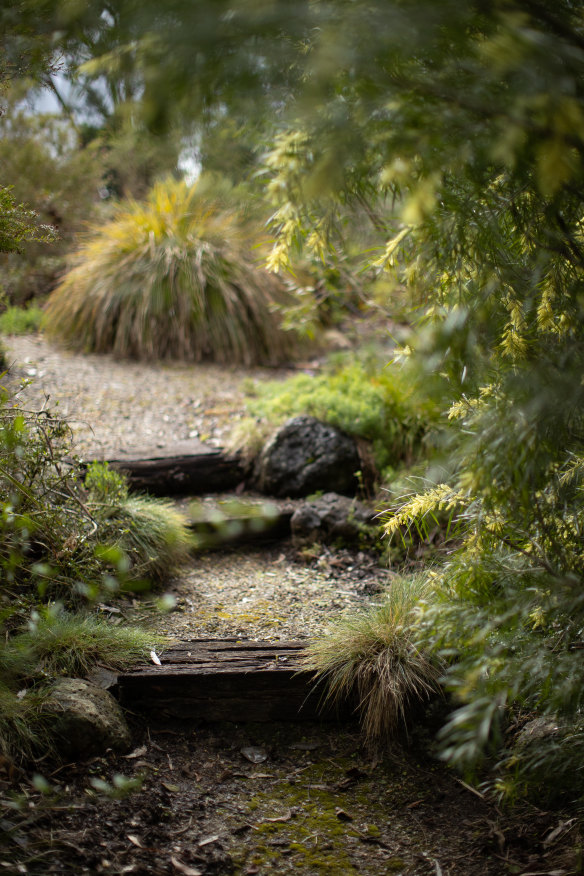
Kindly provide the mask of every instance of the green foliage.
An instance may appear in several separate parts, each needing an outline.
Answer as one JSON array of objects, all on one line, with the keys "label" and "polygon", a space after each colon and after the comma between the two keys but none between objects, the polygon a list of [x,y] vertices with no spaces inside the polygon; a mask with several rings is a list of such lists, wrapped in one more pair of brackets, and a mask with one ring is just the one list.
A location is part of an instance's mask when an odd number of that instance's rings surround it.
[{"label": "green foliage", "polygon": [[0,186],[0,253],[14,253],[20,252],[24,241],[35,240],[45,242],[54,238],[54,229],[50,226],[37,224],[35,212],[16,202],[9,187]]},{"label": "green foliage", "polygon": [[163,580],[187,557],[192,541],[186,519],[169,503],[144,497],[127,497],[127,486],[121,476],[103,464],[90,465],[86,495],[79,482],[80,470],[71,467],[69,459],[68,430],[65,422],[47,412],[28,413],[10,405],[5,395],[0,408],[0,561],[5,583],[13,593],[25,592],[75,603],[85,595],[95,599],[104,587],[110,591],[120,586],[110,575],[110,566],[129,579]]},{"label": "green foliage", "polygon": [[91,500],[109,505],[119,504],[128,498],[128,487],[125,478],[118,472],[110,468],[108,462],[93,462],[88,466],[84,481],[84,486],[88,490]]},{"label": "green foliage", "polygon": [[[168,579],[182,565],[187,561],[195,543],[184,516],[169,501],[147,497],[136,496],[99,507],[100,527],[98,531],[100,538],[121,551],[128,566],[124,569],[127,580],[126,587],[136,590],[136,582],[142,581],[161,582]],[[106,559],[108,554],[101,554]]]},{"label": "green foliage", "polygon": [[146,202],[121,204],[111,222],[94,229],[75,257],[75,264],[50,298],[47,313],[48,331],[81,349],[143,359],[151,357],[248,363],[275,362],[289,358],[295,346],[290,335],[280,330],[272,307],[284,294],[279,281],[253,265],[249,249],[250,230],[241,227],[236,216],[221,209],[186,184],[169,181],[155,185]]},{"label": "green foliage", "polygon": [[32,306],[27,308],[13,307],[8,307],[0,316],[0,333],[7,335],[19,335],[33,333],[39,331],[42,327],[44,319],[44,313],[42,309],[38,307]]},{"label": "green foliage", "polygon": [[30,759],[38,755],[40,751],[50,749],[50,740],[43,720],[41,707],[45,696],[44,692],[32,690],[27,690],[26,695],[19,696],[19,692],[0,682],[0,753],[11,760]]},{"label": "green foliage", "polygon": [[176,510],[162,502],[144,498],[129,498],[125,480],[102,464],[90,466],[85,489],[81,486],[81,470],[71,459],[67,425],[47,411],[35,413],[23,411],[13,399],[4,394],[0,408],[0,590],[2,644],[0,648],[0,750],[12,757],[28,757],[48,746],[42,715],[43,681],[52,675],[85,673],[97,662],[115,669],[141,659],[157,638],[128,626],[117,626],[87,613],[87,607],[107,594],[108,600],[124,586],[141,589],[168,577],[180,562],[186,561],[192,540],[186,521]]},{"label": "green foliage", "polygon": [[419,702],[438,692],[439,666],[428,653],[418,648],[415,642],[415,614],[419,604],[431,598],[431,589],[422,578],[409,579],[395,577],[381,603],[358,614],[340,618],[325,637],[309,644],[307,656],[307,667],[316,671],[317,678],[326,684],[327,698],[339,702],[357,695],[359,712],[367,738],[378,740],[393,734],[401,727],[407,726],[408,717]]},{"label": "green foliage", "polygon": [[[14,197],[31,207],[40,222],[54,229],[51,237],[41,234],[28,237],[17,249],[22,255],[14,254],[3,258],[0,264],[0,282],[10,304],[22,304],[31,298],[45,295],[55,284],[58,276],[65,266],[64,256],[71,247],[74,236],[94,213],[101,200],[98,191],[102,187],[103,161],[98,150],[93,148],[80,149],[75,124],[69,117],[50,114],[32,113],[26,103],[26,89],[31,83],[14,83],[3,99],[3,112],[0,118],[0,168],[2,179],[12,182]],[[48,238],[52,246],[45,245]]]},{"label": "green foliage", "polygon": [[151,633],[132,627],[112,625],[109,621],[95,616],[81,613],[74,614],[65,612],[58,606],[53,605],[33,613],[27,628],[10,637],[0,654],[0,665],[3,674],[18,674],[22,678],[37,676],[41,673],[51,677],[60,676],[83,677],[96,663],[116,671],[126,668],[133,663],[146,660],[150,650],[158,643]]},{"label": "green foliage", "polygon": [[251,415],[266,417],[276,425],[289,417],[301,414],[308,414],[356,436],[371,442],[377,466],[382,471],[405,461],[410,462],[422,451],[424,439],[437,421],[439,411],[398,367],[388,366],[381,370],[377,364],[359,363],[347,365],[342,357],[333,360],[323,373],[315,375],[299,374],[283,382],[272,382],[254,387],[257,397],[247,402]]}]

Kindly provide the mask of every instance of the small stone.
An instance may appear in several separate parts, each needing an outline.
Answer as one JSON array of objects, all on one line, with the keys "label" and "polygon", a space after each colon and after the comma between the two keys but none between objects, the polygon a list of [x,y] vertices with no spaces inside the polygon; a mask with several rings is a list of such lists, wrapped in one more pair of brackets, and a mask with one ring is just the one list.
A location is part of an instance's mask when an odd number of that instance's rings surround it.
[{"label": "small stone", "polygon": [[372,522],[373,514],[362,502],[334,493],[326,493],[322,496],[305,502],[297,508],[291,519],[291,530],[294,543],[299,546],[316,542],[332,544],[341,541],[344,545],[375,541],[378,537],[378,529]]}]

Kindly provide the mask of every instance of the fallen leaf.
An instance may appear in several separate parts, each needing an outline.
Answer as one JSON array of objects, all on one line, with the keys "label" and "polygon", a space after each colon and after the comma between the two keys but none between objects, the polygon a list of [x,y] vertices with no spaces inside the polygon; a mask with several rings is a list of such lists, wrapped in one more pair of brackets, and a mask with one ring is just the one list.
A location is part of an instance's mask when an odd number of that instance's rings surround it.
[{"label": "fallen leaf", "polygon": [[353,817],[345,811],[339,807],[335,807],[335,814],[338,819],[342,821],[349,822],[353,820]]},{"label": "fallen leaf", "polygon": [[263,819],[263,822],[273,823],[286,822],[291,819],[293,814],[291,809],[287,809],[289,810],[283,815],[276,817]]},{"label": "fallen leaf", "polygon": [[170,792],[175,793],[179,792],[180,791],[180,787],[174,784],[169,783],[162,781],[161,784],[164,788]]},{"label": "fallen leaf", "polygon": [[127,835],[127,839],[135,846],[138,848],[143,849],[144,847],[141,841],[137,836],[133,835]]},{"label": "fallen leaf", "polygon": [[198,844],[199,847],[203,847],[207,845],[211,844],[219,840],[219,835],[212,835],[200,841]]},{"label": "fallen leaf", "polygon": [[137,748],[127,755],[124,756],[125,759],[134,759],[142,756],[147,753],[147,746],[142,746]]},{"label": "fallen leaf", "polygon": [[202,876],[202,872],[195,868],[189,866],[185,864],[178,860],[175,856],[171,856],[170,860],[175,869],[186,876]]},{"label": "fallen leaf", "polygon": [[550,832],[545,838],[543,842],[544,849],[545,848],[552,844],[561,834],[565,832],[574,824],[576,820],[574,817],[568,820],[559,823],[557,827]]},{"label": "fallen leaf", "polygon": [[162,665],[160,660],[158,656],[154,650],[150,651],[150,656],[153,663],[159,666],[161,666]]},{"label": "fallen leaf", "polygon": [[249,761],[255,764],[265,762],[268,758],[268,753],[264,749],[253,746],[241,748],[240,753]]}]

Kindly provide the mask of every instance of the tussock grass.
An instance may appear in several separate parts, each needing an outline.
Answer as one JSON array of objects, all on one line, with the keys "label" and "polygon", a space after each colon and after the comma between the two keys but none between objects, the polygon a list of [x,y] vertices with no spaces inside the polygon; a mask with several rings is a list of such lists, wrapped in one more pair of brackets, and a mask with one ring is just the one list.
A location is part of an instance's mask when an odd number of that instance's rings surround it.
[{"label": "tussock grass", "polygon": [[357,694],[359,710],[364,731],[368,739],[377,740],[393,735],[399,727],[406,725],[409,712],[413,707],[439,690],[439,667],[425,654],[418,649],[414,641],[413,628],[416,607],[419,601],[429,596],[428,585],[420,579],[395,578],[382,603],[356,615],[340,619],[331,630],[329,635],[312,643],[308,648],[307,665],[327,687],[327,700],[340,702]]},{"label": "tussock grass", "polygon": [[53,606],[34,614],[28,628],[12,635],[3,643],[0,654],[0,754],[12,760],[29,761],[41,752],[51,752],[53,743],[42,706],[49,690],[45,680],[57,676],[84,677],[97,663],[113,670],[120,670],[147,659],[151,648],[162,645],[163,639],[150,632],[127,626],[115,626],[103,619],[93,615],[68,613]]},{"label": "tussock grass", "polygon": [[42,705],[45,695],[43,691],[27,691],[26,696],[20,697],[4,683],[0,682],[0,752],[2,756],[10,760],[25,761],[31,759],[41,750],[51,750],[51,741],[43,720],[42,711]]},{"label": "tussock grass", "polygon": [[145,202],[123,201],[110,221],[92,228],[73,259],[73,265],[49,299],[47,311],[47,331],[75,348],[95,352],[112,352],[122,358],[148,359],[211,360],[222,363],[273,364],[289,359],[296,345],[291,334],[281,330],[274,307],[284,301],[286,293],[280,279],[256,266],[251,253],[251,230],[242,226],[235,213],[183,183],[170,180],[156,184]]},{"label": "tussock grass", "polygon": [[128,573],[129,579],[147,579],[156,583],[164,581],[186,562],[195,546],[195,540],[185,516],[177,510],[170,501],[143,496],[134,496],[99,512],[103,522],[99,533],[103,540],[121,549],[128,558],[130,567]]},{"label": "tussock grass", "polygon": [[28,672],[38,674],[39,670],[46,676],[84,676],[97,663],[113,670],[120,670],[132,664],[148,658],[149,651],[160,641],[151,632],[128,626],[115,626],[104,619],[91,615],[46,611],[32,623],[29,629],[14,636],[7,642],[0,657],[5,671],[22,675]]}]

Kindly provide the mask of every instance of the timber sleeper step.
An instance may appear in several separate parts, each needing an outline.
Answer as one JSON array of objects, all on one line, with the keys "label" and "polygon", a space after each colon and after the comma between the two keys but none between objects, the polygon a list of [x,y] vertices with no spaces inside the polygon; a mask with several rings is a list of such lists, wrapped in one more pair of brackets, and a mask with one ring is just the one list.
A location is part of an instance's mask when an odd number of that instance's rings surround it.
[{"label": "timber sleeper step", "polygon": [[323,709],[322,688],[314,684],[314,673],[303,668],[304,643],[299,641],[283,642],[263,642],[245,641],[234,639],[206,639],[182,642],[168,650],[160,657],[161,665],[144,665],[118,675],[118,691],[123,706],[158,718],[199,719],[210,721],[257,722],[297,720],[333,719],[339,717],[333,709]]}]

